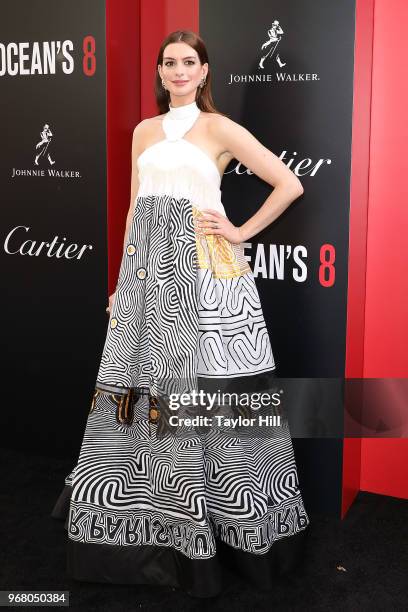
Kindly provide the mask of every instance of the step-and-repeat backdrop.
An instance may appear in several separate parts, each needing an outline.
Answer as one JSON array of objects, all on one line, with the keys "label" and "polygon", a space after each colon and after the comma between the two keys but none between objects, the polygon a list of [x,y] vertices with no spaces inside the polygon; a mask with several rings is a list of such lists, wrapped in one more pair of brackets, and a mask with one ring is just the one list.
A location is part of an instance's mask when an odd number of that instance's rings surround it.
[{"label": "step-and-repeat backdrop", "polygon": [[[3,347],[2,354],[3,392],[2,429],[6,444],[53,453],[69,445],[74,453],[78,450],[78,421],[85,425],[106,331],[107,268],[106,219],[106,102],[105,1],[91,0],[84,3],[14,0],[3,4],[0,26],[1,146],[0,156],[3,312]],[[279,377],[301,381],[292,388],[293,433],[298,464],[310,509],[316,499],[320,508],[338,509],[341,493],[342,439],[339,428],[343,415],[342,381],[345,370],[345,356],[355,8],[355,1],[299,0],[269,2],[265,0],[212,2],[200,1],[200,33],[208,47],[212,69],[214,97],[219,108],[248,129],[298,175],[306,191],[274,223],[246,243],[246,253],[256,279],[271,340]],[[222,180],[223,201],[231,221],[241,224],[256,211],[270,193],[271,187],[234,159]],[[327,436],[328,425],[333,426],[333,437]]]},{"label": "step-and-repeat backdrop", "polygon": [[105,2],[101,0],[82,2],[39,0],[2,1],[0,27],[1,146],[0,151],[2,299],[2,364],[3,400],[1,414],[3,443],[18,448],[29,448],[48,454],[68,446],[78,451],[78,419],[87,420],[86,398],[91,399],[107,322],[106,166],[105,41]]},{"label": "step-and-repeat backdrop", "polygon": [[[247,128],[298,176],[304,187],[304,193],[275,222],[247,242],[245,252],[254,272],[275,357],[277,376],[282,378],[291,418],[295,449],[308,507],[337,511],[341,504],[343,394],[345,365],[348,252],[355,22],[355,1],[299,0],[265,0],[208,2],[200,0],[200,33],[208,48],[212,70],[214,98],[219,109]],[[235,223],[243,223],[262,205],[272,188],[234,159],[227,169],[222,183],[223,201],[229,218]]]},{"label": "step-and-repeat backdrop", "polygon": [[[339,2],[292,0],[237,2],[226,0],[219,3],[201,1],[200,33],[211,51],[210,63],[213,67],[214,97],[220,109],[247,128],[297,175],[306,190],[277,220],[247,243],[246,253],[256,278],[280,376],[317,377],[343,376],[344,372],[347,283],[353,77],[354,21],[354,0]],[[273,188],[233,159],[223,180],[223,197],[229,218],[241,224],[260,207]]]}]

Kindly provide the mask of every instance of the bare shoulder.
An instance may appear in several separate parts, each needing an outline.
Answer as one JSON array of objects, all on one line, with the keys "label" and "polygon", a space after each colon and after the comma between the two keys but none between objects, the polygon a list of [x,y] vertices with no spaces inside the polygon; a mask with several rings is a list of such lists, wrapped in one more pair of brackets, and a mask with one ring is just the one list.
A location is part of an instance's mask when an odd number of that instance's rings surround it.
[{"label": "bare shoulder", "polygon": [[161,113],[161,114],[145,119],[146,122],[150,122],[150,124],[151,124],[163,121],[164,115],[167,113]]},{"label": "bare shoulder", "polygon": [[152,117],[154,118],[147,118],[140,121],[135,127],[133,131],[133,135],[140,136],[146,133],[151,129],[153,122],[156,118],[157,117]]},{"label": "bare shoulder", "polygon": [[134,127],[133,132],[133,139],[138,138],[144,134],[146,130],[147,126],[148,119],[143,119],[145,120],[142,120]]},{"label": "bare shoulder", "polygon": [[237,158],[237,160],[241,150],[237,145],[251,137],[251,133],[238,123],[226,116],[216,113],[208,113],[208,129],[212,139],[217,142],[220,149],[224,152],[224,156],[229,159]]},{"label": "bare shoulder", "polygon": [[208,112],[202,114],[207,117],[208,117],[212,124],[222,124],[220,123],[231,121],[227,116],[217,113],[211,112],[206,113]]},{"label": "bare shoulder", "polygon": [[157,117],[142,119],[135,127],[133,131],[132,144],[132,149],[137,153],[141,153],[145,147],[145,143],[148,142],[157,124]]},{"label": "bare shoulder", "polygon": [[243,131],[248,132],[243,126],[226,116],[216,113],[208,113],[209,118],[210,116],[209,125],[211,130],[213,131],[214,135],[225,136],[232,135],[236,137],[240,135]]}]

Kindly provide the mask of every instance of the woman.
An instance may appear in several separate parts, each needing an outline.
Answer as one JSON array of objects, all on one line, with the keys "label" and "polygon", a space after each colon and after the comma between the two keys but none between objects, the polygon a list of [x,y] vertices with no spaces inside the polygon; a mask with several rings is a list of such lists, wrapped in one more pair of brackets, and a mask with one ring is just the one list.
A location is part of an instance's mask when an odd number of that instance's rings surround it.
[{"label": "woman", "polygon": [[[276,367],[252,272],[244,256],[242,244],[276,219],[304,190],[296,176],[246,129],[215,110],[211,95],[208,57],[203,41],[191,31],[176,31],[165,39],[159,51],[156,96],[160,114],[139,123],[133,132],[131,199],[124,239],[124,249],[116,292],[109,300],[110,319],[95,390],[77,465],[65,480],[65,487],[51,515],[65,519],[68,532],[68,568],[72,578],[89,581],[170,585],[202,598],[218,594],[222,587],[222,570],[228,565],[243,573],[246,579],[261,587],[273,584],[273,574],[294,567],[301,538],[309,522],[299,489],[292,445],[287,425],[269,428],[233,426],[223,417],[242,416],[241,406],[235,411],[234,402],[194,403],[194,392],[224,385],[233,390],[266,388]],[[275,188],[258,212],[238,228],[229,221],[221,201],[220,182],[226,166],[235,157]],[[182,418],[208,416],[209,408],[220,418],[192,424]],[[255,415],[252,406],[243,410],[246,415]]]}]

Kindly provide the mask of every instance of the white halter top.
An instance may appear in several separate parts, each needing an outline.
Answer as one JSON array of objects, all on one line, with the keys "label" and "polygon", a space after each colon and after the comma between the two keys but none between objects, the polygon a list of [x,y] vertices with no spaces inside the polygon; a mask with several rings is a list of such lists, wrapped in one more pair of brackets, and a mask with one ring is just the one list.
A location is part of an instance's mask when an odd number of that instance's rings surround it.
[{"label": "white halter top", "polygon": [[137,162],[138,167],[139,187],[137,197],[151,195],[170,195],[176,197],[185,197],[189,199],[199,208],[213,208],[225,215],[225,210],[222,202],[220,189],[221,177],[215,163],[204,150],[184,137],[194,124],[201,112],[195,101],[189,104],[178,107],[169,106],[169,110],[164,116],[162,122],[162,129],[166,137],[146,148],[139,156]]}]

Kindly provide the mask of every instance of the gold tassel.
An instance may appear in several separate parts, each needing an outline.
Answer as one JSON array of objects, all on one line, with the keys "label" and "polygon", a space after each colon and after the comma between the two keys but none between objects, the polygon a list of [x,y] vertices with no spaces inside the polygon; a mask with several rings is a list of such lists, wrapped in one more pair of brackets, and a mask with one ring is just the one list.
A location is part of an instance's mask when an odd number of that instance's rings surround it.
[{"label": "gold tassel", "polygon": [[133,418],[133,388],[129,388],[126,394],[121,394],[119,402],[115,395],[111,394],[112,398],[118,407],[117,412],[117,420],[120,424],[124,424],[131,425]]},{"label": "gold tassel", "polygon": [[126,422],[128,422],[129,414],[128,416],[129,405],[129,401],[131,406],[132,404],[133,389],[131,388],[129,388],[126,399],[125,408],[125,418]]},{"label": "gold tassel", "polygon": [[149,422],[155,423],[159,420],[160,412],[157,406],[158,406],[158,398],[153,396],[149,396]]},{"label": "gold tassel", "polygon": [[122,413],[122,409],[124,397],[125,396],[121,395],[118,407],[118,418],[120,423],[124,422],[123,421]]},{"label": "gold tassel", "polygon": [[122,403],[123,399],[121,395],[119,400],[118,400],[115,394],[111,393],[110,396],[114,402],[118,407],[116,413],[116,419],[118,423],[121,423],[122,421],[121,411],[122,409]]},{"label": "gold tassel", "polygon": [[94,392],[93,397],[91,404],[90,413],[94,410],[95,405],[97,396],[99,395],[100,391],[96,389]]}]

